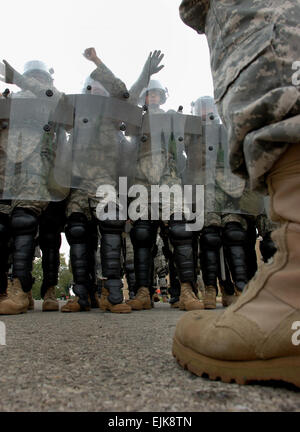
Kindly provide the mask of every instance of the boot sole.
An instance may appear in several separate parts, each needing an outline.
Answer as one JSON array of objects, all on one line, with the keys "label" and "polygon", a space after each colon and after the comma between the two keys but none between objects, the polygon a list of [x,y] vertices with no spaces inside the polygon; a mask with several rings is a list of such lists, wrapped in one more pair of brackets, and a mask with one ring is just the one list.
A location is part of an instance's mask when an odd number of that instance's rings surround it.
[{"label": "boot sole", "polygon": [[22,311],[14,312],[4,312],[6,313],[0,312],[0,315],[16,315],[20,314],[27,313],[28,309],[28,308],[24,309],[20,310]]},{"label": "boot sole", "polygon": [[243,385],[253,381],[268,381],[272,380],[288,382],[300,388],[300,357],[285,357],[266,360],[244,361],[229,361],[213,359],[202,355],[184,346],[175,337],[173,343],[172,354],[180,365],[191,372],[201,377],[204,375],[211,380],[220,380],[225,383],[230,383],[235,382],[240,385]]}]

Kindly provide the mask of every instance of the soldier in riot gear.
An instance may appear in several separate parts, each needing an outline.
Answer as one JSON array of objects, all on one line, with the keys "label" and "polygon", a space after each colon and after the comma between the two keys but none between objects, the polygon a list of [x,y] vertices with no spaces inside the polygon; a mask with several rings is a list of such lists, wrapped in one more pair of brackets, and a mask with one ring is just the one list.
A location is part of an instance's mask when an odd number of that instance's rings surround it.
[{"label": "soldier in riot gear", "polygon": [[55,288],[58,282],[58,276],[60,261],[60,256],[59,252],[61,244],[61,233],[64,229],[65,213],[65,201],[58,202],[50,202],[46,210],[42,214],[39,223],[39,245],[42,252],[42,259],[43,279],[41,287],[41,297],[43,300],[42,311],[59,311],[59,304],[56,295]]},{"label": "soldier in riot gear", "polygon": [[[9,174],[4,183],[7,188],[4,192],[12,197],[11,231],[13,236],[12,271],[12,280],[8,282],[7,295],[0,305],[0,314],[19,314],[27,311],[30,300],[30,292],[33,282],[31,274],[33,258],[39,218],[43,210],[47,208],[50,197],[47,181],[50,172],[53,152],[56,146],[56,138],[55,127],[51,128],[49,124],[43,128],[33,119],[24,123],[23,118],[17,118],[17,112],[14,118],[14,106],[13,101],[24,98],[36,98],[35,90],[45,102],[50,95],[56,97],[57,93],[53,85],[52,70],[49,70],[43,62],[33,60],[25,64],[23,76],[15,71],[8,63],[4,61],[6,68],[6,82],[18,85],[22,90],[11,95],[12,106],[9,126],[6,130],[7,153],[2,160],[2,172]],[[24,164],[25,168],[17,170],[18,163]],[[12,163],[13,171],[8,170]],[[18,149],[22,148],[22,154]],[[18,174],[15,175],[14,168]],[[36,201],[31,199],[36,197]]]},{"label": "soldier in riot gear", "polygon": [[[80,188],[88,192],[88,202],[94,217],[98,219],[98,224],[101,237],[100,247],[102,274],[105,281],[101,291],[100,307],[104,310],[108,310],[115,313],[131,313],[131,307],[123,302],[121,271],[121,252],[122,240],[121,236],[126,222],[121,217],[121,208],[117,197],[109,197],[102,199],[96,198],[96,191],[99,186],[106,185],[116,186],[117,168],[117,157],[119,142],[121,138],[116,123],[112,118],[101,118],[101,112],[98,112],[98,118],[85,119],[84,123],[90,128],[89,144],[92,148],[94,161],[91,157],[88,161],[91,165],[88,171],[86,166],[82,165],[80,174],[81,178]],[[96,64],[96,68],[88,79],[84,92],[88,94],[102,96],[115,99],[135,101],[135,94],[139,95],[142,88],[148,83],[150,75],[161,69],[160,62],[162,58],[160,52],[155,52],[149,56],[139,79],[128,92],[123,82],[115,77],[99,58],[94,48],[87,48],[84,53],[84,57]],[[87,221],[82,213],[74,212],[69,219],[69,239],[73,244],[80,239],[80,248],[86,248],[84,229]],[[81,308],[89,309],[88,286],[90,282],[87,278],[88,269],[86,260],[81,260],[81,275],[74,289],[79,298],[78,303]],[[109,217],[103,219],[98,215],[109,209],[111,204],[115,206],[117,213],[117,218]],[[82,120],[79,115],[75,120],[75,125],[74,140],[80,140],[80,125]],[[82,159],[82,151],[78,151],[78,160]],[[87,139],[82,139],[83,146],[87,146]],[[96,148],[99,142],[101,149]],[[72,266],[74,270],[75,260]],[[72,237],[73,233],[76,239]]]},{"label": "soldier in riot gear", "polygon": [[[152,185],[165,185],[169,186],[178,185],[182,188],[182,181],[178,174],[176,163],[177,145],[171,133],[164,133],[156,130],[155,122],[159,115],[165,113],[160,106],[165,103],[167,96],[167,90],[157,81],[151,80],[148,87],[141,92],[140,104],[145,106],[145,117],[149,122],[150,132],[142,135],[139,151],[135,183],[144,185],[149,192]],[[195,293],[195,279],[193,245],[194,234],[186,229],[187,222],[183,220],[177,220],[175,213],[182,213],[182,201],[177,201],[175,196],[170,207],[171,213],[168,220],[163,220],[163,201],[159,206],[160,213],[159,218],[163,223],[162,228],[167,230],[169,240],[181,285],[180,308],[185,310],[202,309],[202,305]],[[143,217],[135,221],[131,234],[135,255],[135,264],[137,291],[136,297],[128,302],[134,310],[151,309],[151,299],[150,290],[152,285],[153,263],[153,254],[159,222],[147,220]],[[148,200],[144,205],[143,211],[147,213],[152,204]],[[167,115],[162,121],[168,123]]]},{"label": "soldier in riot gear", "polygon": [[[261,200],[259,196],[246,190],[245,182],[238,178],[233,178],[230,172],[224,169],[226,161],[226,144],[223,139],[216,152],[216,168],[213,188],[207,183],[206,190],[206,205],[207,209],[204,226],[200,238],[202,274],[205,285],[204,302],[205,308],[212,309],[216,307],[216,297],[218,290],[217,282],[220,275],[224,283],[224,274],[232,278],[236,295],[240,294],[257,269],[255,246],[256,239],[255,218],[251,213],[251,205],[255,208],[255,203]],[[220,120],[212,97],[206,96],[197,100],[194,104],[195,113],[201,116],[206,125],[213,124],[220,125]],[[230,280],[228,284],[220,283],[224,303],[227,304],[233,301]],[[223,262],[223,279],[220,264],[220,255],[221,247],[224,254],[225,262]],[[210,151],[216,143],[208,141],[207,146]],[[209,140],[211,135],[206,132],[206,139]],[[226,288],[230,290],[230,292],[226,292]]]}]

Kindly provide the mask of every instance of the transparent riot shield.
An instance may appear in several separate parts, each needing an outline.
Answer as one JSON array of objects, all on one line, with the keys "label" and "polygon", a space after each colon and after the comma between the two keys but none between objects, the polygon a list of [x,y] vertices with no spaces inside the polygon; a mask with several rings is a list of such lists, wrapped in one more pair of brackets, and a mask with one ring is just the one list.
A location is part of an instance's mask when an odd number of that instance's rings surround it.
[{"label": "transparent riot shield", "polygon": [[255,192],[251,191],[247,181],[232,173],[229,161],[229,146],[227,132],[224,125],[213,121],[206,120],[204,128],[205,132],[206,171],[205,178],[205,210],[207,214],[211,212],[222,214],[237,213],[256,216],[261,213],[263,206],[262,196]]},{"label": "transparent riot shield", "polygon": [[72,124],[72,113],[64,111],[63,116],[60,110],[61,100],[59,93],[54,96],[55,91],[53,87],[32,77],[29,79],[22,75],[18,82],[21,90],[0,99],[1,144],[0,169],[0,193],[1,199],[44,201],[53,201],[65,199],[69,191],[67,181],[63,186],[55,182],[53,175],[58,160],[57,156],[59,152],[65,153],[64,148],[67,144],[66,126]]},{"label": "transparent riot shield", "polygon": [[[184,159],[184,163],[179,162],[179,166],[183,168],[182,173],[182,178],[184,202],[184,210],[185,218],[191,220],[193,223],[189,225],[193,231],[200,231],[204,223],[204,196],[205,164],[205,143],[203,135],[203,126],[201,118],[196,116],[177,114],[174,120],[176,124],[177,139],[181,144],[180,152],[183,152]],[[182,120],[179,119],[181,115]]]},{"label": "transparent riot shield", "polygon": [[107,186],[115,189],[117,194],[119,187],[119,178],[128,177],[132,182],[136,165],[136,141],[137,131],[140,127],[142,110],[136,106],[129,103],[124,96],[120,98],[90,94],[78,94],[68,96],[70,105],[74,106],[74,124],[70,139],[72,151],[71,159],[72,165],[71,187],[81,189],[87,192],[90,197],[96,197],[99,187],[103,189]]}]

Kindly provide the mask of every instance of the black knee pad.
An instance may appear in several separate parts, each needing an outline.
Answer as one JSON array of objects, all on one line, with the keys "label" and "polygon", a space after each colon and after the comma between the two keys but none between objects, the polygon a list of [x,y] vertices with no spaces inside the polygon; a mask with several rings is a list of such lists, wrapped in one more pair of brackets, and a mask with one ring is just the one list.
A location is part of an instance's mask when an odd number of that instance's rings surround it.
[{"label": "black knee pad", "polygon": [[17,208],[13,211],[11,225],[12,232],[14,239],[13,264],[13,276],[19,279],[22,285],[22,289],[26,292],[30,291],[33,282],[31,272],[35,246],[35,237],[38,227],[38,219],[36,215],[29,210],[21,208]]},{"label": "black knee pad", "polygon": [[27,209],[21,208],[17,208],[12,212],[11,225],[12,231],[14,236],[17,235],[26,235],[26,234],[34,236],[36,235],[38,226],[38,219],[36,215],[31,211]]},{"label": "black knee pad", "polygon": [[170,240],[174,248],[174,259],[180,282],[189,282],[194,286],[195,281],[196,277],[196,272],[194,258],[193,242],[194,238],[194,232],[186,230],[186,223],[177,221],[170,221],[169,228],[169,232]]},{"label": "black knee pad", "polygon": [[70,245],[86,243],[87,241],[87,227],[88,221],[85,215],[81,213],[73,213],[68,219],[67,224],[65,228],[65,231],[66,237]]},{"label": "black knee pad", "polygon": [[186,245],[192,245],[193,242],[194,234],[192,231],[187,231],[186,228],[186,222],[176,221],[170,221],[169,228],[169,234],[170,240],[173,246]]},{"label": "black knee pad", "polygon": [[229,246],[234,245],[244,245],[246,242],[247,238],[247,234],[243,227],[242,227],[240,223],[236,222],[230,222],[228,223],[227,223],[223,230],[223,239],[225,244]]},{"label": "black knee pad", "polygon": [[134,223],[133,229],[130,232],[130,236],[133,246],[137,248],[139,247],[148,248],[153,248],[155,244],[155,238],[156,230],[154,226],[150,221],[145,221],[139,220]]},{"label": "black knee pad", "polygon": [[101,234],[109,233],[110,234],[119,234],[121,235],[125,228],[125,221],[121,220],[104,220],[106,221],[101,221],[99,222],[99,226]]},{"label": "black knee pad", "polygon": [[221,232],[219,227],[215,226],[208,226],[210,227],[205,227],[202,231],[200,237],[200,243],[201,251],[204,251],[205,249],[214,250],[218,250],[221,248],[222,244]]}]

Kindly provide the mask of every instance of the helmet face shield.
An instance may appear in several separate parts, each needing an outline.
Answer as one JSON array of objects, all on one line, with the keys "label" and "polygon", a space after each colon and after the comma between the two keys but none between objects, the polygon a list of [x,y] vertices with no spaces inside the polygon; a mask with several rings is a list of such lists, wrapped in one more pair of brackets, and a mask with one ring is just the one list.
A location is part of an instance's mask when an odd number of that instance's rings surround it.
[{"label": "helmet face shield", "polygon": [[52,74],[54,73],[54,70],[47,67],[45,63],[39,60],[33,60],[26,62],[24,66],[24,71],[23,75],[25,76],[32,77],[38,80],[40,83],[45,84],[51,85],[53,82]]},{"label": "helmet face shield", "polygon": [[150,80],[148,87],[143,89],[140,95],[139,103],[141,106],[146,105],[148,105],[147,101],[147,97],[149,100],[149,95],[151,98],[151,92],[153,95],[157,92],[160,96],[160,101],[157,105],[162,105],[166,102],[168,95],[168,93],[167,88],[163,87],[161,83],[157,80]]}]

